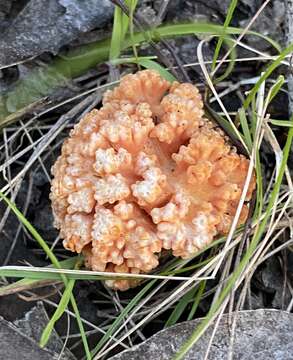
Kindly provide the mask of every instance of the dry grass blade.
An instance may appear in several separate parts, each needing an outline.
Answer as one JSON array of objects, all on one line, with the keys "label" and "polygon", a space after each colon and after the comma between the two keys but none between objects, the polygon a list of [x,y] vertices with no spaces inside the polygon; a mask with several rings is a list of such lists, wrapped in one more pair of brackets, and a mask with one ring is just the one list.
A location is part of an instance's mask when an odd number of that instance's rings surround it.
[{"label": "dry grass blade", "polygon": [[32,290],[49,286],[53,286],[56,285],[61,284],[61,281],[49,280],[42,280],[38,281],[34,281],[30,284],[31,283],[26,283],[22,285],[19,283],[17,286],[13,283],[12,282],[10,289],[7,285],[5,290],[0,289],[0,297],[14,294],[26,291]]}]

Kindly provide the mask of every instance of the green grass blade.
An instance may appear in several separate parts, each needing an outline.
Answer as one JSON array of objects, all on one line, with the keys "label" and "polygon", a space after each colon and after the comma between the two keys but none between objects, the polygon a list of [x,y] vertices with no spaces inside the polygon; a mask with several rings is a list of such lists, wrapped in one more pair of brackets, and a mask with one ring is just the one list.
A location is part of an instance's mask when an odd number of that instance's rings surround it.
[{"label": "green grass blade", "polygon": [[250,125],[250,129],[252,136],[253,140],[255,137],[256,131],[258,118],[257,114],[256,105],[256,100],[255,96],[254,96],[251,102],[251,110],[252,108],[251,114]]},{"label": "green grass blade", "polygon": [[275,97],[279,92],[283,85],[285,81],[284,76],[282,75],[280,75],[273,86],[271,88],[269,91],[268,96],[268,102],[270,103]]},{"label": "green grass blade", "polygon": [[40,341],[40,347],[45,347],[50,337],[56,322],[60,319],[67,307],[71,297],[75,282],[75,280],[69,280],[58,306],[50,320],[43,331]]},{"label": "green grass blade", "polygon": [[85,352],[87,360],[91,360],[92,359],[90,350],[88,344],[87,338],[83,325],[75,298],[72,294],[70,300],[74,312],[76,317],[76,319],[81,337]]},{"label": "green grass blade", "polygon": [[[129,8],[130,12],[128,22],[129,20],[129,29],[130,37],[132,41],[132,45],[133,53],[136,58],[138,58],[138,54],[136,46],[134,39],[134,32],[133,17],[135,9],[137,5],[138,0],[127,0],[129,4]],[[124,14],[122,15],[126,16],[126,14]]]},{"label": "green grass blade", "polygon": [[[198,22],[195,23],[190,23],[170,25],[164,25],[155,29],[154,33],[153,31],[154,40],[156,37],[155,33],[162,37],[179,36],[190,34],[202,34],[222,36],[229,35],[237,35],[242,34],[244,30],[240,28],[227,26],[225,30],[222,25],[217,25],[212,23]],[[246,35],[253,35],[262,38],[275,48],[278,52],[282,52],[279,44],[269,37],[257,32],[252,31],[248,31]]]},{"label": "green grass blade", "polygon": [[176,80],[176,78],[165,68],[158,63],[152,60],[148,59],[138,59],[138,64],[145,68],[150,69],[157,70],[155,71],[159,72],[162,77],[171,82],[177,81]]},{"label": "green grass blade", "polygon": [[171,82],[175,81],[176,79],[168,70],[154,60],[158,57],[154,56],[147,56],[145,57],[141,57],[121,58],[115,59],[111,61],[114,65],[132,63],[138,64],[145,68],[150,69],[157,70],[155,71],[159,72],[162,77]]},{"label": "green grass blade", "polygon": [[204,266],[205,265],[211,261],[211,258],[208,258],[200,262],[193,265],[184,267],[180,269],[175,270],[168,272],[168,274],[172,274],[176,275],[177,274],[181,274],[185,272],[197,269]]},{"label": "green grass blade", "polygon": [[[49,279],[48,278],[42,279],[35,279],[27,278],[26,279],[25,274],[22,274],[24,278],[18,281],[11,283],[11,284],[0,287],[0,296],[1,296],[7,292],[10,291],[16,290],[20,288],[28,286],[32,286],[37,283],[41,284],[41,280],[45,281]],[[62,268],[65,269],[73,269],[77,259],[77,257],[73,257],[59,262]],[[10,274],[6,275],[3,272],[1,275],[1,266],[0,268],[0,276],[10,276]],[[20,277],[18,276],[11,276],[14,277]]]},{"label": "green grass blade", "polygon": [[[123,12],[119,6],[115,6],[114,15],[114,19],[110,46],[109,55],[110,60],[118,58],[121,52],[123,43],[128,30],[130,19],[132,22],[132,15],[131,19]],[[137,4],[137,0],[125,0],[125,5],[130,9],[130,13],[133,14],[134,11]]]},{"label": "green grass blade", "polygon": [[250,152],[251,152],[252,148],[252,139],[248,123],[246,115],[244,108],[240,108],[238,111],[238,115],[241,126],[244,136],[244,140]]},{"label": "green grass blade", "polygon": [[122,35],[123,39],[124,39],[127,33],[128,29],[129,28],[133,25],[130,24],[133,23],[133,15],[137,5],[138,1],[139,0],[125,0],[125,3],[129,9],[130,13],[130,17],[128,17],[123,11],[122,20]]},{"label": "green grass blade", "polygon": [[1,268],[0,269],[0,276],[6,277],[21,278],[25,278],[28,280],[33,280],[37,281],[42,280],[51,280],[62,281],[62,276],[66,276],[67,279],[80,280],[89,280],[93,281],[97,280],[99,281],[103,280],[118,279],[124,279],[128,277],[115,276],[115,277],[111,276],[107,276],[92,274],[82,274],[82,272],[72,273],[66,273],[66,269],[59,269],[60,271],[46,271],[46,268],[35,268],[36,270],[29,266],[27,267],[22,266],[22,267],[16,269],[12,266],[6,266]]},{"label": "green grass blade", "polygon": [[145,60],[156,60],[157,58],[157,56],[144,56],[142,57],[124,57],[111,60],[111,63],[114,65],[126,64],[133,63],[137,63],[138,61]]},{"label": "green grass blade", "polygon": [[237,56],[236,48],[232,46],[234,45],[231,41],[229,37],[226,37],[222,36],[223,42],[227,45],[229,49],[231,49],[229,56],[230,61],[227,66],[223,74],[215,79],[213,80],[214,84],[220,83],[221,82],[230,75],[233,70],[235,65],[235,61]]},{"label": "green grass blade", "polygon": [[117,58],[120,54],[123,34],[122,33],[122,16],[123,14],[121,9],[117,6],[115,6],[114,15],[114,19],[112,33],[109,55],[110,60]]},{"label": "green grass blade", "polygon": [[291,121],[285,120],[278,120],[270,119],[270,121],[269,122],[274,125],[282,127],[293,127],[293,123],[289,122]]},{"label": "green grass blade", "polygon": [[254,216],[258,217],[256,218],[260,217],[261,213],[262,213],[264,204],[263,203],[263,194],[264,196],[263,182],[262,169],[260,156],[259,152],[257,152],[256,157],[256,164],[255,168],[256,172],[257,195],[257,199],[255,208],[254,212]]},{"label": "green grass blade", "polygon": [[168,327],[173,325],[176,324],[179,319],[195,295],[197,291],[197,287],[193,287],[195,288],[190,289],[178,302],[174,309],[167,320],[165,324],[165,327]]},{"label": "green grass blade", "polygon": [[[226,30],[231,21],[236,7],[238,2],[238,0],[233,0],[230,2],[229,9],[228,7],[226,18],[224,24],[224,30]],[[212,69],[213,71],[215,68],[216,62],[219,56],[220,50],[224,40],[222,36],[218,39],[218,40],[214,54],[213,58]]]},{"label": "green grass blade", "polygon": [[290,44],[287,48],[283,50],[277,58],[277,59],[272,62],[267,68],[267,69],[264,73],[259,79],[251,90],[243,105],[246,110],[254,98],[254,97],[258,91],[261,85],[272,73],[281,63],[286,57],[288,55],[293,52],[293,44]]},{"label": "green grass blade", "polygon": [[192,320],[200,302],[204,291],[206,286],[206,282],[205,280],[199,283],[198,290],[195,297],[194,302],[192,306],[191,310],[187,318],[187,320]]}]

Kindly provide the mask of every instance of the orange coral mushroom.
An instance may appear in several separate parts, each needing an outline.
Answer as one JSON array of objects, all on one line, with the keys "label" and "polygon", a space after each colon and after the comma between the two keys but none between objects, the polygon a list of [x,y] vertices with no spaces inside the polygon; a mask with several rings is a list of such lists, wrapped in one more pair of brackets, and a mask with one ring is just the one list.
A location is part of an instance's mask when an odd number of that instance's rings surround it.
[{"label": "orange coral mushroom", "polygon": [[[170,249],[175,257],[189,258],[212,241],[216,235],[228,232],[241,195],[248,168],[248,160],[230,145],[224,134],[203,117],[203,105],[197,88],[190,84],[169,83],[154,71],[146,70],[123,77],[118,87],[105,93],[102,108],[89,113],[74,128],[62,148],[62,152],[52,169],[53,175],[51,196],[55,225],[60,231],[65,248],[85,255],[87,266],[93,270],[132,273],[148,272],[157,267],[161,250]],[[116,289],[125,290],[138,282],[126,279],[107,281],[108,285]],[[247,216],[247,205],[243,206],[240,223],[244,222]],[[246,199],[250,199],[255,183],[253,178]]]}]

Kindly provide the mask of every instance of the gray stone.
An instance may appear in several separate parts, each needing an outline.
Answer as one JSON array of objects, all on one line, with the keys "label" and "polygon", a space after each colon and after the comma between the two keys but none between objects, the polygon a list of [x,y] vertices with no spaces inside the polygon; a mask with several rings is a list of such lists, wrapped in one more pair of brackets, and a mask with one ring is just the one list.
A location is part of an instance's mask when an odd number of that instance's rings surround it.
[{"label": "gray stone", "polygon": [[31,57],[37,56],[44,52],[58,53],[60,47],[69,43],[75,39],[81,34],[95,28],[103,26],[112,17],[113,11],[113,7],[110,0],[86,0],[31,0],[18,15],[13,22],[0,37],[0,66],[4,66]]},{"label": "gray stone", "polygon": [[[235,335],[234,352],[233,359],[249,360],[252,359],[263,360],[267,359],[274,360],[293,360],[293,314],[288,313],[276,310],[254,310],[252,311],[243,311],[238,313],[237,324]],[[151,359],[162,360],[168,360],[172,359],[181,346],[189,337],[200,322],[200,319],[182,323],[161,331],[156,334],[144,342],[111,358],[111,360],[147,360]],[[211,347],[208,360],[226,360],[230,342],[230,331],[228,323],[228,315],[224,315],[221,320]],[[183,359],[185,360],[204,359],[205,354],[213,329],[212,325]]]},{"label": "gray stone", "polygon": [[30,360],[34,359],[41,360],[57,360],[59,355],[56,353],[46,350],[40,348],[37,342],[27,336],[13,324],[7,321],[0,317],[0,359],[11,360],[15,360],[19,359],[26,360]]},{"label": "gray stone", "polygon": [[[38,343],[40,340],[42,333],[48,322],[49,318],[45,309],[42,302],[38,302],[38,304],[25,314],[25,316],[21,319],[14,321],[14,325],[16,325],[18,329],[28,337],[34,340]],[[63,347],[63,343],[62,341],[54,329],[52,330],[51,336],[46,346],[46,350],[48,350],[54,353],[60,353]],[[67,348],[60,360],[70,359],[74,359],[74,357]]]},{"label": "gray stone", "polygon": [[271,305],[272,308],[282,309],[287,308],[290,302],[291,298],[291,293],[287,287],[284,288],[284,276],[281,269],[280,264],[277,257],[270,257],[266,262],[266,266],[261,273],[264,286],[271,289],[275,291]]},{"label": "gray stone", "polygon": [[[284,30],[285,12],[285,8],[284,1],[274,0],[271,5],[266,7],[263,11],[257,18],[253,25],[251,30],[256,31],[261,34],[270,37],[281,44],[285,44],[285,34]],[[250,36],[247,37],[249,44],[259,50],[265,50],[269,48],[271,44],[258,37]],[[245,28],[251,19],[251,15],[244,20],[240,21],[239,24],[242,28]],[[260,4],[256,7],[250,6],[251,12],[259,9]],[[271,20],[274,19],[274,21]]]}]

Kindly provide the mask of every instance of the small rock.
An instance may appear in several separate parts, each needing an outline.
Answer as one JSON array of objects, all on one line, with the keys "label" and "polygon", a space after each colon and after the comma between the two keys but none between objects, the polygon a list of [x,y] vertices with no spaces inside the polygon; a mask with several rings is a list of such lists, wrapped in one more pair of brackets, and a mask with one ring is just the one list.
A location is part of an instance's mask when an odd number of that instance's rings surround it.
[{"label": "small rock", "polygon": [[[38,343],[40,340],[43,331],[49,321],[49,318],[42,302],[38,302],[38,304],[25,314],[25,316],[21,319],[14,321],[14,325],[23,333],[28,337],[32,339]],[[54,353],[60,353],[63,347],[63,343],[58,335],[54,329],[45,349]],[[72,355],[67,348],[60,360],[73,359],[73,355]]]},{"label": "small rock", "polygon": [[281,270],[281,268],[279,263],[277,257],[271,256],[266,262],[266,266],[261,273],[264,286],[271,288],[275,291],[272,298],[271,307],[279,309],[285,308],[289,305],[291,298],[290,290],[286,287],[284,290],[284,276]]},{"label": "small rock", "polygon": [[[261,359],[292,360],[293,348],[292,335],[293,337],[293,314],[288,313],[276,310],[262,310],[244,311],[238,313],[233,352],[233,359],[238,360]],[[179,324],[161,331],[142,343],[111,358],[111,360],[147,360],[151,359],[162,360],[171,360],[175,355],[183,344],[190,336],[202,320],[198,319]],[[209,356],[209,360],[218,360],[226,359],[229,347],[231,334],[228,322],[228,316],[226,313],[221,320],[212,344]],[[211,326],[184,358],[185,360],[204,359],[210,338],[213,331],[213,326]]]},{"label": "small rock", "polygon": [[31,0],[17,16],[13,22],[2,35],[0,38],[0,66],[4,66],[31,57],[37,56],[44,52],[49,52],[56,54],[62,46],[70,43],[81,34],[94,28],[102,26],[111,19],[113,12],[113,6],[109,0],[89,0],[85,1],[81,0]]},{"label": "small rock", "polygon": [[[59,354],[55,352],[49,351],[45,349],[41,349],[38,344],[34,339],[29,337],[23,330],[18,328],[13,324],[7,321],[0,317],[0,358],[7,360],[17,360],[15,359],[30,360],[34,359],[41,360],[58,360]],[[74,358],[66,356],[65,353],[61,360],[68,360]]]}]

